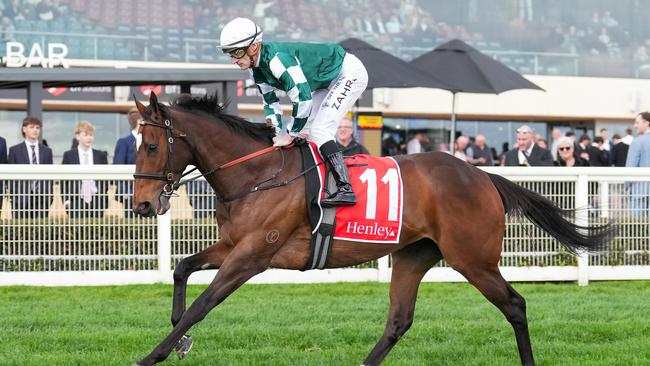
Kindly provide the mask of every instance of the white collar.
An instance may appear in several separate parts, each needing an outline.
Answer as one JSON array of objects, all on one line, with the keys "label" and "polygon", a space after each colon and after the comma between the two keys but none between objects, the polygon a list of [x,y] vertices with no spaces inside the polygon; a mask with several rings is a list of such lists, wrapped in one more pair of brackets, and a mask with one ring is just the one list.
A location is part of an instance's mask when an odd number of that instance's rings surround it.
[{"label": "white collar", "polygon": [[92,146],[86,151],[84,151],[78,144],[77,149],[79,154],[82,155],[88,153],[92,153]]}]

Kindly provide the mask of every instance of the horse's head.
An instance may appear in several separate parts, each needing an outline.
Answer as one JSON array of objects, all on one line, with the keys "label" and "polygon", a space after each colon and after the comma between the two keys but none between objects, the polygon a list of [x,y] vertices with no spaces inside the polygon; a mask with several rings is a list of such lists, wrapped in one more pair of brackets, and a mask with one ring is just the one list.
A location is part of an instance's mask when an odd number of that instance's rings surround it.
[{"label": "horse's head", "polygon": [[190,146],[184,138],[186,135],[178,129],[178,121],[173,120],[171,109],[158,103],[157,97],[152,91],[150,95],[149,106],[147,107],[135,99],[136,106],[143,118],[139,124],[139,131],[141,135],[141,142],[137,148],[134,199],[133,211],[137,214],[148,217],[163,214],[170,208],[169,200],[184,170],[190,162],[192,158]]}]

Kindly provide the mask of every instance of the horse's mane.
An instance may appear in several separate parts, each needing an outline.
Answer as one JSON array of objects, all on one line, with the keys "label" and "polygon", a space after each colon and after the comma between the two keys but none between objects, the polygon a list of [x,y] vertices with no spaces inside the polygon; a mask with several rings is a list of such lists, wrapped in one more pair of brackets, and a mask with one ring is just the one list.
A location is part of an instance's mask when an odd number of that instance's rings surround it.
[{"label": "horse's mane", "polygon": [[197,96],[193,97],[188,94],[183,94],[171,101],[170,106],[192,113],[204,113],[223,123],[235,132],[263,142],[270,142],[275,133],[275,129],[264,124],[258,123],[253,123],[241,117],[225,113],[224,110],[229,103],[220,104],[217,93],[211,95]]}]

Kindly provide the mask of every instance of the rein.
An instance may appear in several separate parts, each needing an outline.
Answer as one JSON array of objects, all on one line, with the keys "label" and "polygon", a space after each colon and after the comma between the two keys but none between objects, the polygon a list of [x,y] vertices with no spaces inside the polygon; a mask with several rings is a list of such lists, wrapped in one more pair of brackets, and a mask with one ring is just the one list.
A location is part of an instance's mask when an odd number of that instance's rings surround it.
[{"label": "rein", "polygon": [[[231,197],[225,198],[217,196],[218,200],[224,203],[230,202],[243,197],[250,193],[277,188],[288,185],[315,168],[323,162],[317,164],[308,168],[297,175],[284,181],[265,185],[263,184],[275,180],[284,169],[285,161],[284,150],[294,147],[296,143],[285,146],[271,146],[254,152],[218,166],[206,172],[191,178],[183,180],[182,179],[199,168],[196,167],[182,174],[178,180],[174,180],[173,173],[170,166],[173,152],[174,134],[173,127],[170,119],[165,119],[164,124],[160,124],[147,121],[138,122],[140,126],[150,126],[165,129],[167,136],[168,147],[167,152],[167,158],[164,169],[162,174],[140,173],[134,173],[134,179],[144,179],[161,180],[166,182],[161,194],[168,197],[173,196],[175,190],[188,183],[209,175],[274,151],[280,151],[282,158],[282,162],[280,167],[272,176],[257,183],[252,187]],[[187,138],[187,134],[179,133],[176,137],[183,138]]]}]

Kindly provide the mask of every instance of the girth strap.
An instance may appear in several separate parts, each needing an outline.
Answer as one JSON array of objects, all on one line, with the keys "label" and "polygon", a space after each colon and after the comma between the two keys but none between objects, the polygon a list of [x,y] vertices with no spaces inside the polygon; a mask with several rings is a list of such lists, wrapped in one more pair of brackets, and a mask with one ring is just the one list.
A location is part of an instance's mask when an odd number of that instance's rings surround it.
[{"label": "girth strap", "polygon": [[[324,269],[331,250],[335,225],[336,211],[336,207],[323,207],[323,217],[320,225],[317,231],[312,236],[312,252],[311,259],[304,270],[317,269]],[[331,172],[328,171],[327,176],[327,191],[332,192],[337,190],[336,181]]]}]

